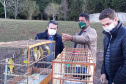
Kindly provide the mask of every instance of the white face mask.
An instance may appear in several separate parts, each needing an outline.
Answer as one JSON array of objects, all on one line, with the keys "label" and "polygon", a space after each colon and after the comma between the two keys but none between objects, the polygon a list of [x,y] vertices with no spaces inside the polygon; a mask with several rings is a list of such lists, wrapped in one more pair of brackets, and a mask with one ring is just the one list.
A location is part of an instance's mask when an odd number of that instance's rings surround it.
[{"label": "white face mask", "polygon": [[55,35],[57,31],[57,30],[52,29],[48,29],[49,36],[50,35]]},{"label": "white face mask", "polygon": [[103,25],[103,29],[107,32],[109,32],[114,28],[114,24],[109,25],[108,27],[104,27]]}]

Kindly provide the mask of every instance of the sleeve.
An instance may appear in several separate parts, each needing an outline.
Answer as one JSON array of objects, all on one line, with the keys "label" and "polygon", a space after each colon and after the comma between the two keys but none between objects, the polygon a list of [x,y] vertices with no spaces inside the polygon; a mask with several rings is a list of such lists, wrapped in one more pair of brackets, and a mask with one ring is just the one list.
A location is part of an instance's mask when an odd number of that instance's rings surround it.
[{"label": "sleeve", "polygon": [[124,57],[123,55],[124,59],[124,61],[123,66],[121,66],[115,75],[114,80],[113,78],[114,84],[125,84],[126,82],[126,37],[125,37],[122,43],[122,49]]},{"label": "sleeve", "polygon": [[64,47],[64,43],[62,41],[62,36],[61,39],[61,44],[60,49],[60,53],[63,51]]},{"label": "sleeve", "polygon": [[105,58],[104,60],[105,56],[104,57],[105,53],[105,36],[103,40],[104,48],[103,59],[103,63],[101,69],[101,74],[105,74]]},{"label": "sleeve", "polygon": [[35,38],[36,41],[38,39],[38,35],[36,35]]},{"label": "sleeve", "polygon": [[[102,64],[102,68],[101,68],[101,74],[105,74],[105,66],[104,66],[104,63]],[[104,62],[104,61],[103,61]]]},{"label": "sleeve", "polygon": [[97,40],[97,34],[95,30],[86,35],[80,35],[82,36],[78,35],[73,36],[73,40],[72,41],[76,43],[83,44],[83,43],[88,44],[89,43]]}]

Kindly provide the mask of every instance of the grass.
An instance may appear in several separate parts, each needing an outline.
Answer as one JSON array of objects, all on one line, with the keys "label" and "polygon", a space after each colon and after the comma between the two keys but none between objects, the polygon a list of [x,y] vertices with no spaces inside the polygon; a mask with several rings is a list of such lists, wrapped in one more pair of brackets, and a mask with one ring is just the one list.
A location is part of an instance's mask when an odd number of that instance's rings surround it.
[{"label": "grass", "polygon": [[[32,20],[16,20],[4,19],[0,19],[0,41],[3,42],[19,40],[27,40],[31,38],[34,39],[35,35],[38,33],[43,32],[47,29],[47,25],[48,21]],[[61,33],[68,33],[72,35],[73,35],[77,32],[79,31],[78,22],[70,21],[58,21],[59,25],[58,30],[58,32],[61,36]],[[103,46],[102,42],[104,34],[103,36],[102,31],[103,29],[100,23],[90,23],[91,27],[95,28],[97,32],[98,36],[97,43],[98,49],[102,49],[103,47]],[[65,47],[72,47],[73,45],[73,43],[71,42],[65,42],[64,45],[65,43]],[[126,23],[123,24],[126,25]]]}]

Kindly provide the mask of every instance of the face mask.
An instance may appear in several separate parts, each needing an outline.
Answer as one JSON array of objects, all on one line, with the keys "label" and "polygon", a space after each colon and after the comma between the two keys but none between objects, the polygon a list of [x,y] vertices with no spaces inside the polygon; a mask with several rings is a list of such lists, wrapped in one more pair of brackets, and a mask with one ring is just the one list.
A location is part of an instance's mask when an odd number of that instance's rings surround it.
[{"label": "face mask", "polygon": [[110,32],[114,27],[114,25],[112,24],[107,27],[102,26],[104,27],[103,28],[106,32]]},{"label": "face mask", "polygon": [[83,29],[86,27],[86,23],[80,22],[78,23],[80,28]]},{"label": "face mask", "polygon": [[52,29],[48,29],[49,36],[50,35],[55,35],[57,30]]}]

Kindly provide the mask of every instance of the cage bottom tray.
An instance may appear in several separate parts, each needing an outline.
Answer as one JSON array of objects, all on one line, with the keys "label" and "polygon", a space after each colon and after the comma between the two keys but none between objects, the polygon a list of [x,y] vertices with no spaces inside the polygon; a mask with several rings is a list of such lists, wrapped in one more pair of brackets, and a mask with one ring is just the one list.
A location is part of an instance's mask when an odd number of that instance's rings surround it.
[{"label": "cage bottom tray", "polygon": [[[11,80],[13,81],[8,81],[8,83],[6,84],[48,84],[51,80],[52,74],[52,69],[38,68],[33,68],[29,70],[32,75],[30,75],[28,81],[30,82],[28,83],[27,82],[27,77],[23,77],[21,76],[15,77],[12,79]],[[43,70],[44,70],[43,73],[39,75],[39,73]],[[34,77],[36,78],[33,78]]]}]

